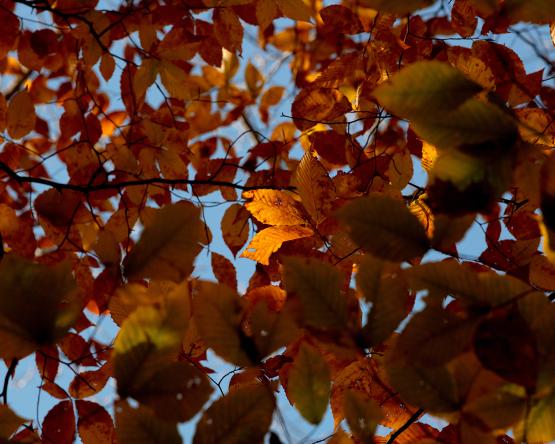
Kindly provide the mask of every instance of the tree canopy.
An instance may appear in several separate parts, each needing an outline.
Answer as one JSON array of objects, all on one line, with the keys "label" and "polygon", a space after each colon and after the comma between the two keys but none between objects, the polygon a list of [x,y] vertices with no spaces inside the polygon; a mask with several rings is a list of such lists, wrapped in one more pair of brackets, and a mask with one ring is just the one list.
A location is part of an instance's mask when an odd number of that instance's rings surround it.
[{"label": "tree canopy", "polygon": [[[334,421],[326,438],[310,442],[451,444],[542,443],[555,440],[555,76],[554,46],[555,2],[548,0],[125,0],[0,0],[0,246],[0,354],[6,369],[0,381],[0,442],[163,444],[182,443],[178,424],[194,423],[186,442],[204,444],[294,443],[277,399],[283,398],[310,424],[319,424],[330,405]],[[45,417],[13,411],[14,373],[26,361],[41,378],[40,395],[55,400]],[[117,325],[110,340],[99,339],[98,331],[108,318]],[[221,380],[212,376],[220,364],[215,355],[235,368]],[[464,251],[459,241],[474,231],[475,252]],[[102,404],[97,395],[114,380],[111,402]],[[238,261],[254,263],[252,275],[243,280]],[[215,280],[200,275],[200,263],[210,264]],[[220,209],[217,220],[206,213],[215,204]]]}]

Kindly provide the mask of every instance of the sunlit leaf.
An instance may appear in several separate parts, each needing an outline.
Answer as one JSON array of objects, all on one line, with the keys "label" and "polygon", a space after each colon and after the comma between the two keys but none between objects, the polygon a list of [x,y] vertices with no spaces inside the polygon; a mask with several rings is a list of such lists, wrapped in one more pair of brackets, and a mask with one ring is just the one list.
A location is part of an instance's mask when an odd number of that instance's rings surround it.
[{"label": "sunlit leaf", "polygon": [[422,255],[429,249],[429,242],[424,228],[418,220],[402,202],[391,197],[374,194],[366,198],[357,199],[341,209],[338,215],[340,219],[347,227],[353,240],[360,246],[377,257],[393,261],[405,261]]},{"label": "sunlit leaf", "polygon": [[286,225],[302,225],[306,223],[297,203],[292,196],[292,195],[286,192],[273,190],[258,190],[250,192],[243,193],[244,198],[253,199],[244,205],[254,217],[264,224],[279,226]]},{"label": "sunlit leaf", "polygon": [[269,264],[270,256],[281,248],[282,244],[285,242],[312,236],[314,232],[311,228],[300,226],[276,226],[266,228],[258,232],[240,256],[251,259],[265,265]]},{"label": "sunlit leaf", "polygon": [[271,388],[263,384],[242,386],[230,392],[225,396],[215,401],[204,413],[198,424],[193,441],[194,444],[247,444],[261,441],[267,432],[271,422],[275,404],[274,396]]},{"label": "sunlit leaf", "polygon": [[304,207],[318,226],[327,216],[332,208],[332,202],[335,195],[332,182],[326,170],[316,158],[310,153],[306,153],[301,160],[296,170],[295,175],[298,185],[298,191]]}]

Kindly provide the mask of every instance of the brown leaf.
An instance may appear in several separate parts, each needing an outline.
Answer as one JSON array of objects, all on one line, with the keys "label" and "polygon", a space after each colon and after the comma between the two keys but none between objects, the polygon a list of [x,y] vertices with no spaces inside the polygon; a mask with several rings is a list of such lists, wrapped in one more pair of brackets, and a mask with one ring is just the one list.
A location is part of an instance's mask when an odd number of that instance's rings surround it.
[{"label": "brown leaf", "polygon": [[78,421],[77,425],[79,434],[83,444],[110,444],[115,443],[115,431],[112,419],[108,412],[101,406],[94,402],[77,400],[76,405],[78,416]]},{"label": "brown leaf", "polygon": [[60,402],[50,409],[45,418],[42,425],[42,437],[43,443],[54,444],[73,444],[75,437],[76,430],[75,423],[74,409],[70,400]]}]

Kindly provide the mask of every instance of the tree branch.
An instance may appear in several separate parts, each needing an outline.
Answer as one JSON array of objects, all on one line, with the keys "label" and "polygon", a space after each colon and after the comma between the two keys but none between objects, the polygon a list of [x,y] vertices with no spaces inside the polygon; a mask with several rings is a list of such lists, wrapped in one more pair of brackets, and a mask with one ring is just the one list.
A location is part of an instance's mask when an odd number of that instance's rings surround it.
[{"label": "tree branch", "polygon": [[132,180],[128,180],[117,182],[108,182],[97,184],[77,184],[58,182],[49,179],[27,176],[23,176],[15,172],[3,162],[0,162],[0,171],[3,171],[12,180],[20,184],[26,183],[43,185],[62,190],[62,189],[76,191],[86,194],[98,191],[115,190],[128,187],[150,185],[166,185],[170,186],[181,185],[210,185],[236,189],[244,191],[266,189],[294,191],[297,188],[292,186],[282,187],[271,185],[255,185],[249,186],[231,182],[207,179],[169,179],[158,177]]},{"label": "tree branch", "polygon": [[8,405],[8,393],[9,381],[10,379],[13,375],[15,371],[17,365],[19,361],[17,358],[13,358],[11,361],[10,365],[4,378],[3,387],[1,394],[0,392],[0,397],[2,397],[4,405]]},{"label": "tree branch", "polygon": [[398,437],[403,433],[414,423],[415,423],[424,412],[424,409],[420,408],[398,429],[393,433],[391,435],[386,444],[393,444]]}]

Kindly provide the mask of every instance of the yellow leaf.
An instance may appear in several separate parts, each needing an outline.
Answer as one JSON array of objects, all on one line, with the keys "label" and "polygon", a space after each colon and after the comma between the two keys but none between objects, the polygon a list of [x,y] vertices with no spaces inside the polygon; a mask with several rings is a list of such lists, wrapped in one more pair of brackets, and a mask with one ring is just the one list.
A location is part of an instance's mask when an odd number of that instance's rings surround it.
[{"label": "yellow leaf", "polygon": [[256,190],[243,193],[243,197],[247,199],[253,199],[244,205],[252,215],[261,222],[265,224],[278,226],[289,225],[304,225],[306,222],[297,203],[289,193],[277,190]]},{"label": "yellow leaf", "polygon": [[144,230],[139,241],[127,256],[123,262],[126,276],[132,279],[150,278],[171,280],[178,282],[190,275],[193,269],[193,262],[196,256],[201,249],[199,242],[201,238],[202,224],[199,218],[199,209],[187,202],[181,202],[176,204],[168,205],[161,209],[156,211],[154,219]]},{"label": "yellow leaf", "polygon": [[390,81],[381,85],[374,91],[374,95],[386,109],[399,116],[411,119],[434,115],[453,110],[481,90],[481,86],[468,79],[458,70],[445,63],[434,61],[423,61],[410,64],[398,73],[391,77]]},{"label": "yellow leaf", "polygon": [[314,234],[313,230],[307,227],[297,226],[277,226],[264,229],[256,234],[253,239],[240,256],[251,259],[261,263],[268,266],[270,256],[279,249],[284,242],[312,236]]},{"label": "yellow leaf", "polygon": [[235,389],[213,403],[205,412],[197,425],[196,432],[192,444],[242,444],[262,442],[264,436],[270,426],[275,405],[275,399],[271,387],[264,384],[249,384]]},{"label": "yellow leaf", "polygon": [[4,257],[0,263],[0,357],[7,359],[24,357],[44,345],[54,343],[62,338],[75,321],[82,307],[77,297],[75,281],[72,275],[70,264],[65,262],[52,266],[34,263],[10,254]]},{"label": "yellow leaf", "polygon": [[326,328],[345,329],[348,320],[347,307],[347,300],[341,293],[343,275],[330,265],[316,259],[304,259],[291,257],[284,261],[283,281],[287,292],[296,294],[300,299],[303,309],[304,321],[307,325]]},{"label": "yellow leaf", "polygon": [[294,404],[297,409],[306,420],[313,424],[318,424],[322,419],[327,407],[329,401],[330,387],[330,370],[328,365],[319,351],[313,347],[303,343],[288,373],[287,391],[289,398],[293,400]]},{"label": "yellow leaf", "polygon": [[9,102],[7,112],[7,126],[8,134],[14,139],[20,139],[25,136],[35,128],[36,116],[33,102],[30,95],[27,91],[21,91],[14,95]]},{"label": "yellow leaf", "polygon": [[275,1],[281,12],[285,16],[291,19],[301,21],[310,22],[313,15],[313,12],[309,6],[302,0],[266,0],[269,1]]},{"label": "yellow leaf", "polygon": [[334,187],[326,169],[322,165],[310,152],[307,152],[300,161],[295,172],[295,178],[297,182],[298,192],[304,207],[317,225],[324,221],[332,209],[332,203],[335,196]]},{"label": "yellow leaf", "polygon": [[392,261],[404,261],[423,255],[429,249],[429,242],[424,228],[403,202],[385,195],[373,194],[368,197],[355,200],[341,209],[338,215],[340,220],[346,225],[354,242],[375,256]]}]

